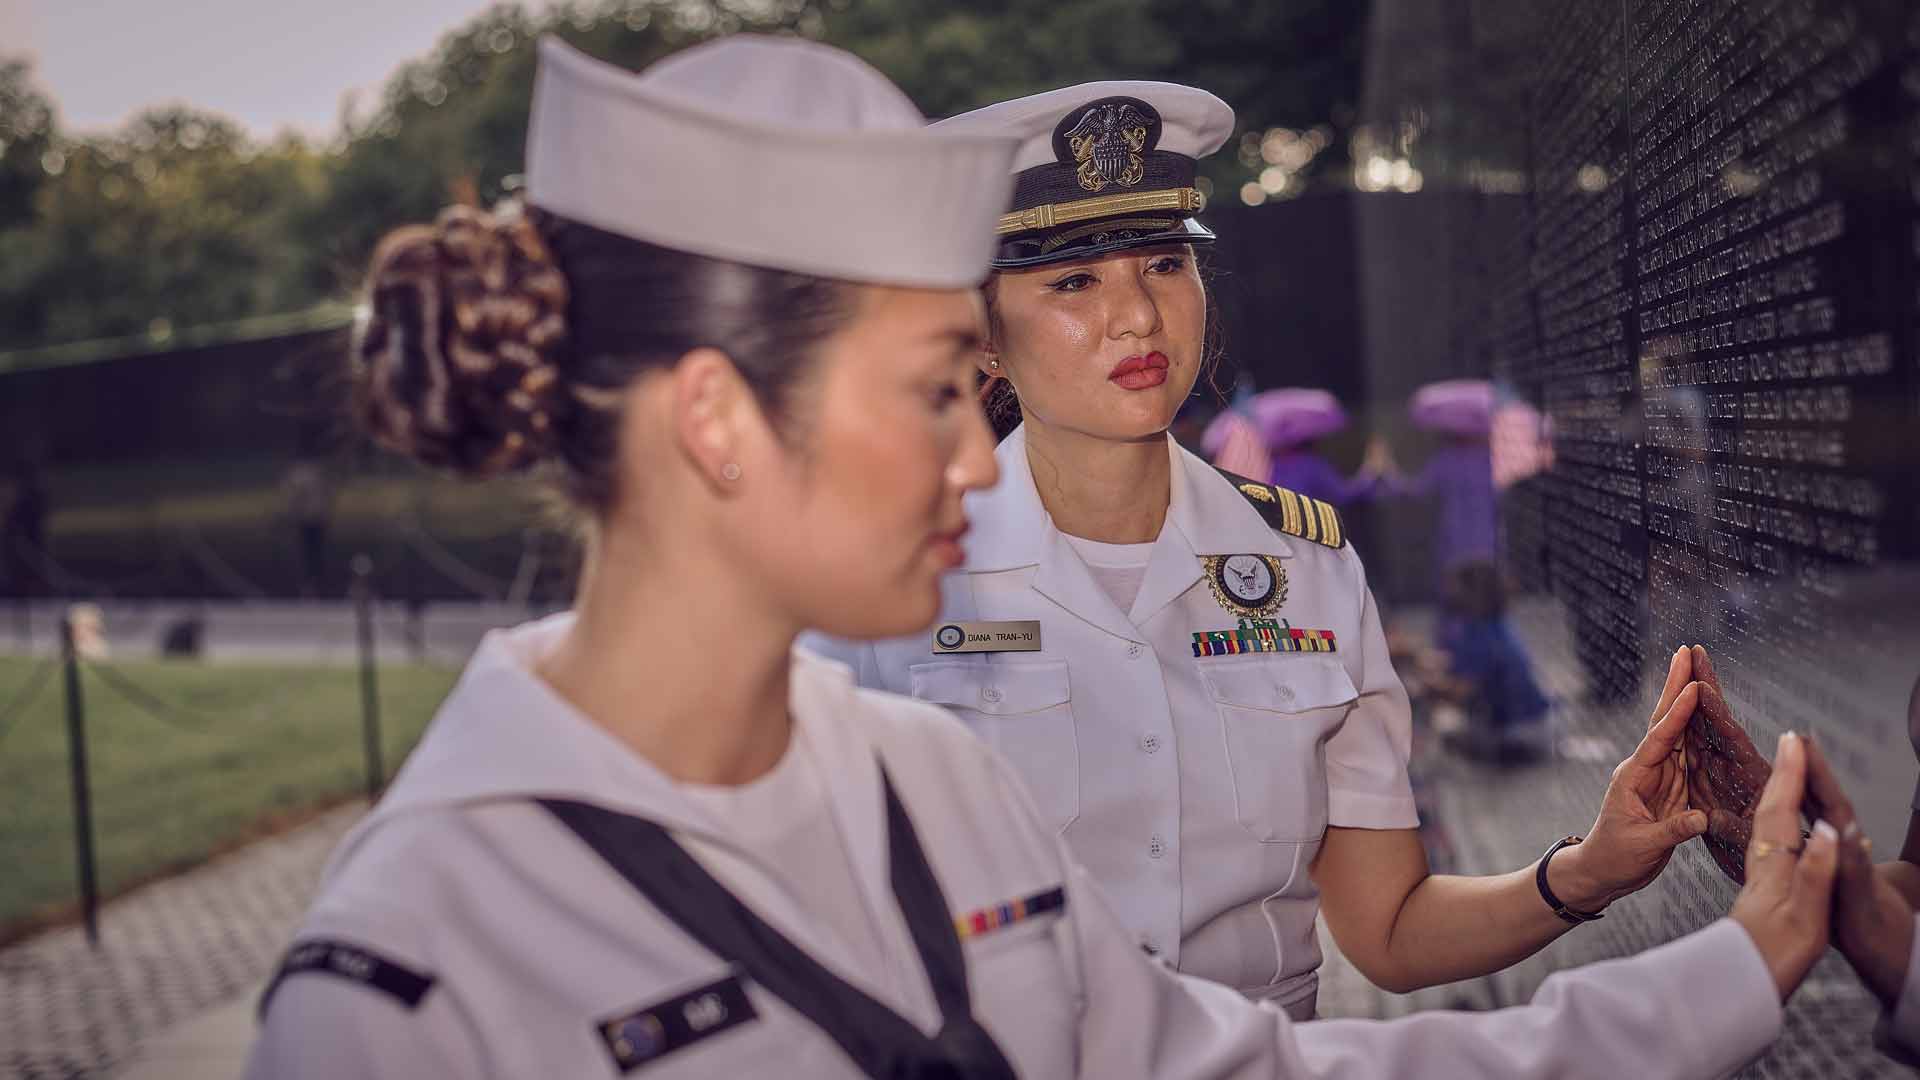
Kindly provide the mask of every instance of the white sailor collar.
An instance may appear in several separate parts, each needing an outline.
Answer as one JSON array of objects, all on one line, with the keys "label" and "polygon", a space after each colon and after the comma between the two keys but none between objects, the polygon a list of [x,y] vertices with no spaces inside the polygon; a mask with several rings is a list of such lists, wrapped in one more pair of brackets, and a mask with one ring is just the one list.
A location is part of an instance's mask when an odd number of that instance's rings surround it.
[{"label": "white sailor collar", "polygon": [[[994,488],[968,496],[966,503],[971,529],[966,545],[965,572],[990,572],[1040,564],[1049,546],[1054,526],[1038,495],[1027,456],[1023,424],[1005,438],[995,452],[1001,478]],[[1293,547],[1222,474],[1167,436],[1172,465],[1168,522],[1198,555],[1250,553],[1292,557]]]},{"label": "white sailor collar", "polygon": [[[724,841],[727,823],[716,820],[699,801],[686,798],[668,775],[575,709],[535,674],[532,666],[565,635],[575,616],[568,612],[486,635],[462,676],[364,826],[410,811],[502,800],[572,799],[643,818],[669,829]],[[788,752],[811,754],[821,776],[837,777],[836,791],[870,790],[873,807],[852,816],[873,819],[880,805],[874,751],[860,745],[854,725],[843,720],[853,708],[851,675],[842,667],[794,650],[789,694],[794,736]],[[843,785],[850,772],[860,772],[861,784]]]}]

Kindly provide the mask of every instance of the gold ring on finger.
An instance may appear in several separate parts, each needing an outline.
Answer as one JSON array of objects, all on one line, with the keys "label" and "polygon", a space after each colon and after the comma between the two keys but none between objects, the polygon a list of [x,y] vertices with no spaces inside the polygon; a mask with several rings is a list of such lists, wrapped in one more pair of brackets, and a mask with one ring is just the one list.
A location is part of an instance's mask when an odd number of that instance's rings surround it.
[{"label": "gold ring on finger", "polygon": [[1797,856],[1801,852],[1803,845],[1797,845],[1789,846],[1763,840],[1755,840],[1748,857],[1757,860],[1779,852],[1789,853]]}]

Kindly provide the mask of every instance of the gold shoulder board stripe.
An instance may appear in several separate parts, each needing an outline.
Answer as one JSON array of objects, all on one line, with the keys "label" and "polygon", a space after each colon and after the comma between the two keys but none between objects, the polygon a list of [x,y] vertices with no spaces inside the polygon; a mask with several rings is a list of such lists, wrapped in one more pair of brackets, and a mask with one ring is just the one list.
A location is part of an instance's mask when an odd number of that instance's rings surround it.
[{"label": "gold shoulder board stripe", "polygon": [[1276,531],[1336,549],[1343,547],[1347,543],[1339,511],[1330,503],[1303,495],[1285,488],[1259,483],[1224,470],[1216,470],[1226,477]]},{"label": "gold shoulder board stripe", "polygon": [[1321,541],[1330,547],[1339,548],[1344,543],[1343,532],[1337,511],[1330,503],[1320,500],[1314,500],[1321,520]]}]

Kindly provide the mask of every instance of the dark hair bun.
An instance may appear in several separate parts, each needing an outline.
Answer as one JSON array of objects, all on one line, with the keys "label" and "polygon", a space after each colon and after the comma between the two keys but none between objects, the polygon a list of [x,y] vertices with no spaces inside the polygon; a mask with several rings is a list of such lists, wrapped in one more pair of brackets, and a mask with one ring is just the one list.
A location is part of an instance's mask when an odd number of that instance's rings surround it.
[{"label": "dark hair bun", "polygon": [[566,338],[567,282],[536,227],[522,216],[497,216],[458,205],[444,210],[433,227],[411,226],[389,232],[374,252],[369,280],[369,316],[354,346],[360,418],[381,443],[422,461],[478,477],[526,468],[546,455],[567,400],[558,361]]}]

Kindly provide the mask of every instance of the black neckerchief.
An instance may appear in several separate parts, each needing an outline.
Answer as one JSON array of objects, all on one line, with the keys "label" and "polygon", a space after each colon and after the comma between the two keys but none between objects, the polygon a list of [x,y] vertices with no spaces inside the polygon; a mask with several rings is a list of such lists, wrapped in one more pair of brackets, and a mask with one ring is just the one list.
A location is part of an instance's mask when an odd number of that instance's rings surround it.
[{"label": "black neckerchief", "polygon": [[972,1014],[964,957],[952,916],[911,823],[883,768],[881,772],[888,817],[890,876],[895,895],[944,1018],[940,1032],[930,1038],[901,1016],[828,970],[749,909],[656,823],[584,803],[546,798],[538,801],[688,935],[753,979],[831,1037],[867,1076],[883,1080],[1011,1080],[1016,1075],[1000,1048]]}]

